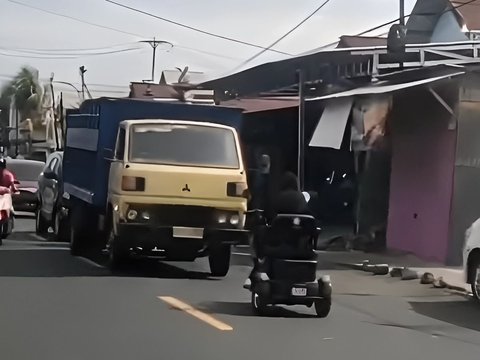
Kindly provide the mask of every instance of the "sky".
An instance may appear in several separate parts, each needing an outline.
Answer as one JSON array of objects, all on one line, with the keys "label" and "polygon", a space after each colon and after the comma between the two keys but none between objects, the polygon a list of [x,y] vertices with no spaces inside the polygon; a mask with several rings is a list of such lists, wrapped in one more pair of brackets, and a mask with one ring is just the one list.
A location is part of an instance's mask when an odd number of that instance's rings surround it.
[{"label": "sky", "polygon": [[[7,81],[22,65],[29,65],[39,70],[41,79],[48,79],[53,71],[55,80],[69,82],[78,87],[80,83],[79,66],[86,66],[85,80],[93,96],[108,94],[126,95],[130,81],[140,81],[151,78],[152,48],[138,41],[154,38],[172,43],[174,47],[160,45],[157,51],[155,80],[158,81],[162,70],[188,67],[192,71],[203,71],[212,79],[231,72],[246,60],[258,53],[260,49],[212,37],[123,8],[103,0],[0,0],[0,83]],[[267,47],[314,11],[324,0],[157,0],[115,0],[116,2],[206,31]],[[335,41],[342,35],[352,35],[399,17],[399,0],[330,0],[324,7],[299,28],[275,46],[274,49],[293,55],[299,54]],[[267,51],[245,66],[250,67],[263,63],[286,58],[290,56]],[[408,15],[415,5],[415,0],[405,0],[405,11]],[[57,84],[61,91],[76,93],[72,86]],[[388,27],[369,34],[374,35],[387,32]],[[66,17],[51,14],[44,11],[56,12]],[[90,23],[86,24],[67,17],[71,17]],[[92,24],[109,27],[117,31],[99,27]]]}]

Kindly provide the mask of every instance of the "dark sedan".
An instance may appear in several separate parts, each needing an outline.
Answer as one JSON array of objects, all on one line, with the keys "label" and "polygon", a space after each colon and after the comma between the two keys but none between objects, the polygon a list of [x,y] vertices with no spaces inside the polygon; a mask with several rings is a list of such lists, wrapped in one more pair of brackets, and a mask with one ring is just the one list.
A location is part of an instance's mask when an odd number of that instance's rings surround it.
[{"label": "dark sedan", "polygon": [[45,163],[40,161],[21,159],[9,159],[7,162],[7,167],[14,175],[18,182],[17,187],[20,193],[12,195],[13,206],[15,211],[28,212],[35,212],[38,204],[38,199],[37,195],[38,187],[38,176],[42,171]]}]

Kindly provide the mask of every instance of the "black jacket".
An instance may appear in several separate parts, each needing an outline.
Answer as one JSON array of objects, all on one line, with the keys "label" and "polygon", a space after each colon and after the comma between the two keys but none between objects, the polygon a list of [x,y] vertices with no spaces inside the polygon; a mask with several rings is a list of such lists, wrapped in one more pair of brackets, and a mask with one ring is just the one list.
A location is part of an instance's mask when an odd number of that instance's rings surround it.
[{"label": "black jacket", "polygon": [[287,173],[283,175],[280,186],[280,192],[273,202],[273,216],[280,214],[289,214],[310,215],[311,213],[308,204],[303,195],[299,190],[296,176],[292,173]]}]

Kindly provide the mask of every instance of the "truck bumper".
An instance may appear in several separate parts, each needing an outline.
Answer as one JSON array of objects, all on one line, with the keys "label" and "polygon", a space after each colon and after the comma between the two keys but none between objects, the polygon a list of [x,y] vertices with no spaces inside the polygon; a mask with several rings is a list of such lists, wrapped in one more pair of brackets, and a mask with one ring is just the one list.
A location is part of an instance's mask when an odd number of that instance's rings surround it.
[{"label": "truck bumper", "polygon": [[208,228],[203,230],[203,234],[196,234],[193,236],[182,236],[181,231],[178,235],[178,229],[183,230],[191,230],[195,233],[196,228],[181,228],[170,226],[155,226],[142,224],[120,223],[117,226],[117,231],[118,241],[122,243],[124,247],[128,247],[131,251],[139,255],[146,254],[157,257],[164,257],[175,260],[192,260],[196,258],[207,254],[209,248],[215,247],[221,245],[235,245],[248,244],[248,231],[239,229],[226,229]]}]

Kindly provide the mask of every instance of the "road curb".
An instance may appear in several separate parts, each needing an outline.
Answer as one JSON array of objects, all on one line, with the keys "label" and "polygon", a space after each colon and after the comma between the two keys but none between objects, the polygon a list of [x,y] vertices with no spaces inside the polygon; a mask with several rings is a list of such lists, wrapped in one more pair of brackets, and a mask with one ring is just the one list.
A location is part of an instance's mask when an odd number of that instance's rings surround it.
[{"label": "road curb", "polygon": [[430,272],[416,271],[406,267],[391,267],[387,264],[370,264],[369,260],[365,260],[361,263],[336,262],[337,265],[360,271],[367,272],[377,276],[380,275],[384,276],[389,275],[392,277],[397,277],[404,281],[420,279],[420,283],[426,285],[431,285],[435,288],[452,290],[455,292],[466,295],[470,293],[469,289],[462,286],[454,285],[444,280],[442,276],[437,276]]}]

